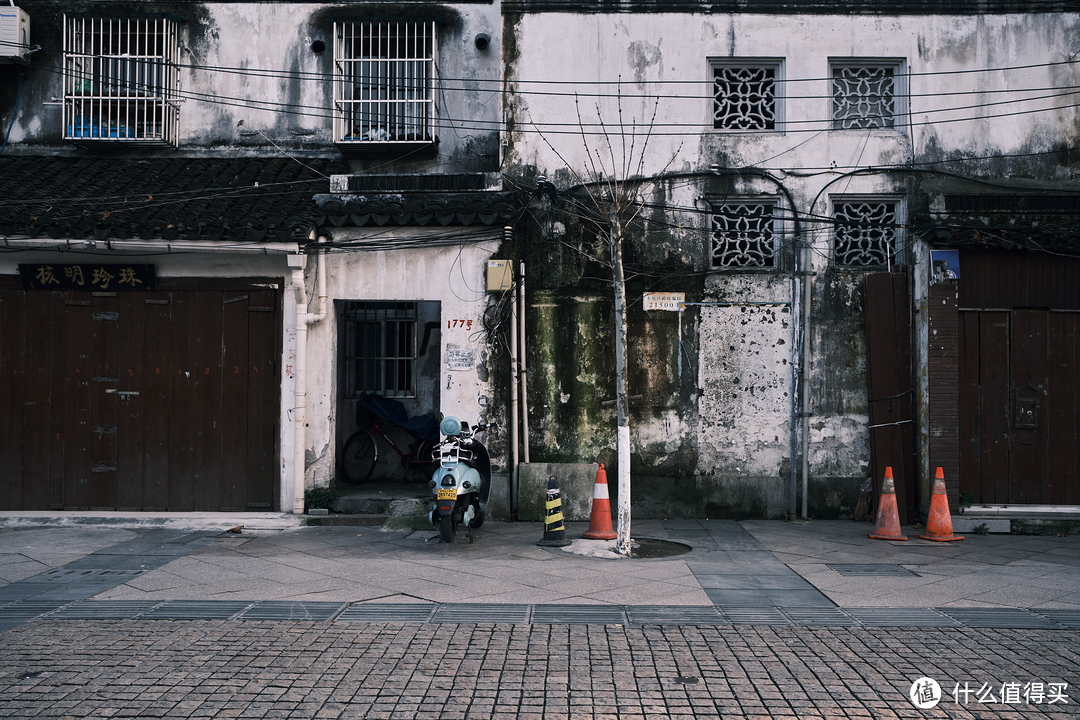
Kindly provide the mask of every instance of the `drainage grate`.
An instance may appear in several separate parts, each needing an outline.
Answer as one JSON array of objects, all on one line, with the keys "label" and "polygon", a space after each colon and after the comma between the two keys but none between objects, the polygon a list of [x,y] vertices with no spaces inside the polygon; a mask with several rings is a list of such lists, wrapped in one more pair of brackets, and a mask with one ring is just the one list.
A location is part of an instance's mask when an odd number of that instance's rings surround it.
[{"label": "drainage grate", "polygon": [[724,607],[720,609],[729,624],[738,625],[791,625],[790,621],[778,608],[772,607]]},{"label": "drainage grate", "polygon": [[238,617],[242,620],[299,621],[331,621],[343,610],[346,604],[338,602],[271,601],[259,602]]},{"label": "drainage grate", "polygon": [[909,626],[930,627],[957,627],[956,621],[931,608],[913,608],[863,607],[861,608],[847,608],[846,612],[865,626],[876,627],[905,627]]},{"label": "drainage grate", "polygon": [[50,614],[49,619],[61,619],[65,620],[82,619],[134,619],[159,605],[161,601],[115,600],[103,600],[97,601],[87,600],[74,602],[61,608]]},{"label": "drainage grate", "polygon": [[530,619],[530,605],[487,605],[465,604],[446,604],[438,606],[430,622],[447,623],[493,624],[503,623],[528,623]]},{"label": "drainage grate", "polygon": [[170,620],[226,620],[232,618],[251,606],[252,603],[240,601],[215,601],[176,600],[166,602],[143,615],[141,619]]},{"label": "drainage grate", "polygon": [[996,629],[1019,628],[1055,629],[1059,627],[1056,623],[1047,618],[1024,609],[1014,608],[953,608],[937,608],[939,611],[963,625],[970,628],[992,628]]},{"label": "drainage grate", "polygon": [[435,604],[423,603],[390,604],[378,603],[364,603],[348,606],[336,619],[340,621],[365,622],[424,623],[428,622],[436,608]]},{"label": "drainage grate", "polygon": [[725,620],[719,611],[713,606],[628,606],[626,610],[628,621],[633,624],[665,624],[708,625],[725,624]]},{"label": "drainage grate", "polygon": [[627,620],[622,607],[598,605],[536,605],[533,610],[532,623],[537,624],[625,624]]},{"label": "drainage grate", "polygon": [[793,624],[801,626],[830,626],[835,627],[856,625],[857,621],[852,618],[846,613],[838,608],[824,607],[781,607],[781,612],[789,618]]},{"label": "drainage grate", "polygon": [[7,605],[0,609],[0,620],[27,620],[50,613],[67,604],[70,601],[40,601],[24,600]]},{"label": "drainage grate", "polygon": [[854,577],[868,576],[891,577],[920,577],[919,575],[898,565],[888,564],[828,564],[827,567],[843,576]]},{"label": "drainage grate", "polygon": [[1075,630],[1080,629],[1080,610],[1060,609],[1039,609],[1034,612],[1067,629]]}]

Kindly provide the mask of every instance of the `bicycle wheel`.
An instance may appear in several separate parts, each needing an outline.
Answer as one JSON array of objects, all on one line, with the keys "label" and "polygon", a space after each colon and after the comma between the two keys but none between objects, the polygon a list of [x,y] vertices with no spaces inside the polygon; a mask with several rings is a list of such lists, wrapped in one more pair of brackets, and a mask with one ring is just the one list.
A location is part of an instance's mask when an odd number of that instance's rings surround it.
[{"label": "bicycle wheel", "polygon": [[434,446],[430,441],[417,439],[413,445],[408,463],[409,470],[416,479],[421,482],[427,482],[430,478],[436,466],[432,453]]},{"label": "bicycle wheel", "polygon": [[351,436],[345,445],[342,455],[342,467],[346,482],[352,484],[360,484],[365,482],[371,477],[378,460],[378,450],[373,435],[366,431],[360,431]]}]

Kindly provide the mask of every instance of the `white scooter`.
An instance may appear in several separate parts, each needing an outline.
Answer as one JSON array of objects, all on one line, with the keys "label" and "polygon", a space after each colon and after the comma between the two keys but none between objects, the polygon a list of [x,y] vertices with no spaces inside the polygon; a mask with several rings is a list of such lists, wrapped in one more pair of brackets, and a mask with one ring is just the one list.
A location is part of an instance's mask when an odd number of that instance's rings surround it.
[{"label": "white scooter", "polygon": [[480,528],[485,519],[484,512],[490,493],[491,462],[487,449],[474,435],[492,428],[493,424],[481,424],[471,429],[467,422],[463,422],[452,416],[448,416],[440,423],[440,432],[446,438],[434,449],[433,456],[440,462],[440,467],[435,471],[429,484],[435,496],[435,504],[428,517],[432,525],[439,529],[442,542],[451,544],[456,536],[458,526],[463,525],[470,529]]}]

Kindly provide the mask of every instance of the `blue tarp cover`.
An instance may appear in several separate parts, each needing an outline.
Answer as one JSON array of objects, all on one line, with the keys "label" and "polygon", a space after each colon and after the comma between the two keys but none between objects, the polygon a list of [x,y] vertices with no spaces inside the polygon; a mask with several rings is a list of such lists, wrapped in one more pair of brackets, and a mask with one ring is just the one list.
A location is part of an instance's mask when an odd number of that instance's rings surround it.
[{"label": "blue tarp cover", "polygon": [[409,418],[404,406],[400,401],[373,393],[361,394],[361,400],[365,407],[378,417],[401,428],[418,439],[434,442],[439,442],[439,421],[434,413],[427,413]]}]

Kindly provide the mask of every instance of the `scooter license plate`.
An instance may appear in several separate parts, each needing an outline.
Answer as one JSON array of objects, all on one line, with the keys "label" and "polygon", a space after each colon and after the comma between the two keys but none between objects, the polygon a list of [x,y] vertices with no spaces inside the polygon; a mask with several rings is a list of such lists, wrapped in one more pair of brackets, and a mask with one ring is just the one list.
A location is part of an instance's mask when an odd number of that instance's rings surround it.
[{"label": "scooter license plate", "polygon": [[437,492],[437,500],[456,500],[456,494],[457,496],[456,488],[449,489],[439,489]]}]

